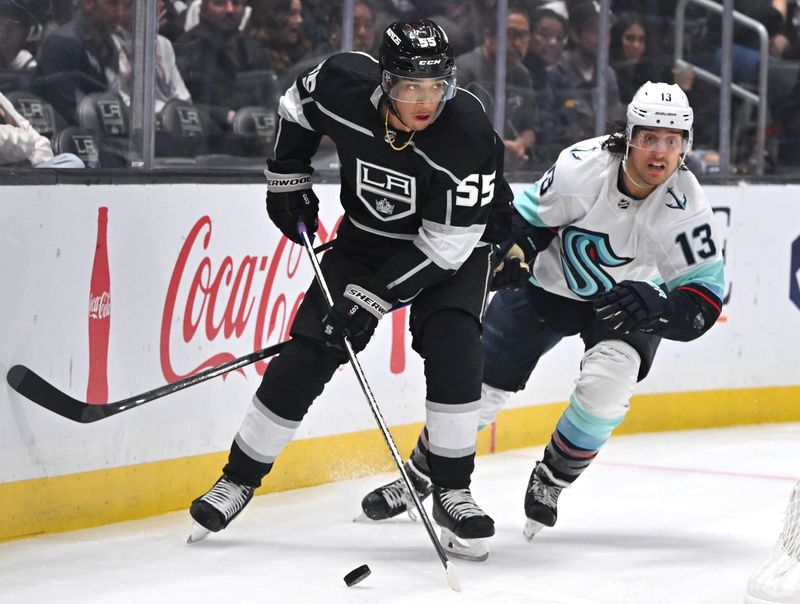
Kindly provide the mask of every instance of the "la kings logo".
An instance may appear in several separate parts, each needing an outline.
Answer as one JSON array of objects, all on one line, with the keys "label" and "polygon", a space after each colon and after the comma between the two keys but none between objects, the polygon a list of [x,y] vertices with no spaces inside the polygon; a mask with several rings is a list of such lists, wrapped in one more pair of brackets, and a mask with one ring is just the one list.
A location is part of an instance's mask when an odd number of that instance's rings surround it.
[{"label": "la kings logo", "polygon": [[409,175],[374,164],[357,159],[356,195],[375,217],[383,221],[397,220],[413,214],[416,210],[416,180]]}]

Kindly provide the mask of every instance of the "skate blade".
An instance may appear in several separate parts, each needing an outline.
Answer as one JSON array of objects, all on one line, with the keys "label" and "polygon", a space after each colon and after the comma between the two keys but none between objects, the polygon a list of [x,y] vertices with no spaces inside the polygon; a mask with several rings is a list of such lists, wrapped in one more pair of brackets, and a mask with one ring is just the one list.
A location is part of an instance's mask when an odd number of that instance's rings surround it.
[{"label": "skate blade", "polygon": [[489,555],[489,551],[486,542],[489,539],[459,539],[452,531],[442,528],[441,531],[440,542],[445,550],[452,556],[461,559],[477,562],[485,561]]},{"label": "skate blade", "polygon": [[382,520],[378,520],[370,518],[362,511],[359,515],[353,518],[353,522],[356,523],[374,524],[383,522],[385,520],[392,520],[391,518]]},{"label": "skate blade", "polygon": [[188,544],[196,543],[205,539],[210,533],[210,531],[196,522],[193,522],[187,541]]},{"label": "skate blade", "polygon": [[407,509],[405,511],[397,513],[396,515],[386,518],[380,519],[373,519],[368,517],[363,511],[357,516],[353,520],[354,523],[380,523],[395,520],[393,521],[402,520],[404,513],[413,523],[419,520],[418,516],[415,511],[413,503],[407,505]]},{"label": "skate blade", "polygon": [[540,532],[546,525],[531,519],[527,519],[525,526],[523,530],[523,534],[527,541],[532,542],[532,541],[536,534]]}]

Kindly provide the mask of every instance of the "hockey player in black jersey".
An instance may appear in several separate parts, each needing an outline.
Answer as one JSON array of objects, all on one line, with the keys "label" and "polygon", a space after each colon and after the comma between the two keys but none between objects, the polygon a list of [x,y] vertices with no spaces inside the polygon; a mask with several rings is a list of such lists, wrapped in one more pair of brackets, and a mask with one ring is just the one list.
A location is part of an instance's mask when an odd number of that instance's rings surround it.
[{"label": "hockey player in black jersey", "polygon": [[318,201],[312,189],[310,161],[325,134],[337,147],[341,168],[341,201],[345,213],[333,247],[322,259],[322,270],[336,302],[329,309],[318,285],[312,283],[295,317],[289,342],[269,365],[234,441],[220,480],[205,494],[194,501],[189,512],[196,522],[191,541],[222,529],[243,509],[338,366],[347,361],[341,338],[346,335],[357,353],[366,346],[380,319],[396,305],[410,302],[412,346],[424,360],[426,383],[426,423],[430,440],[426,482],[433,497],[433,519],[443,528],[443,542],[467,545],[450,553],[483,560],[489,554],[481,540],[494,535],[494,522],[475,502],[469,489],[474,463],[482,371],[481,324],[491,270],[491,245],[509,238],[508,215],[512,194],[502,175],[503,146],[475,96],[456,89],[456,71],[446,33],[433,22],[426,20],[412,23],[396,22],[385,30],[378,61],[362,53],[340,53],[302,74],[280,100],[278,133],[274,159],[267,160],[267,208],[269,216],[287,238],[299,243],[298,219],[316,231]]}]

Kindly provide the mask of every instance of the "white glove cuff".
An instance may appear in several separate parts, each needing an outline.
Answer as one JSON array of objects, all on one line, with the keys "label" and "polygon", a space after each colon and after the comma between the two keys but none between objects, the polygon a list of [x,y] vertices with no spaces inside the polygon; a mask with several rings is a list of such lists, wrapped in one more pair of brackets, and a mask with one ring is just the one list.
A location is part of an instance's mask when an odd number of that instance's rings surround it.
[{"label": "white glove cuff", "polygon": [[268,169],[264,169],[264,174],[267,180],[267,188],[269,192],[278,193],[292,192],[311,188],[312,184],[310,174],[304,173],[286,174],[273,172]]},{"label": "white glove cuff", "polygon": [[391,310],[392,305],[386,301],[378,297],[367,290],[355,284],[348,284],[345,289],[344,297],[350,299],[380,320],[385,314]]}]

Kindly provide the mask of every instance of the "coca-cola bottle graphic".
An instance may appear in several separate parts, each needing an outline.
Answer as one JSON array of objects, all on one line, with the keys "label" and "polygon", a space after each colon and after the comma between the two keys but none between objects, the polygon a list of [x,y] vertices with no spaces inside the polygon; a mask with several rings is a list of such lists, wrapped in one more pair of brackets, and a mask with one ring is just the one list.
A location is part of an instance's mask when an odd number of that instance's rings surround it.
[{"label": "coca-cola bottle graphic", "polygon": [[110,325],[110,281],[107,244],[108,207],[100,207],[98,211],[97,240],[90,282],[88,323],[89,347],[89,361],[88,382],[86,399],[89,404],[104,404],[108,402],[108,391],[107,368]]}]

